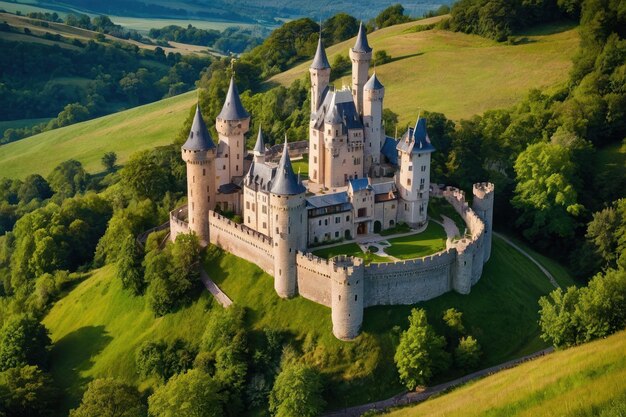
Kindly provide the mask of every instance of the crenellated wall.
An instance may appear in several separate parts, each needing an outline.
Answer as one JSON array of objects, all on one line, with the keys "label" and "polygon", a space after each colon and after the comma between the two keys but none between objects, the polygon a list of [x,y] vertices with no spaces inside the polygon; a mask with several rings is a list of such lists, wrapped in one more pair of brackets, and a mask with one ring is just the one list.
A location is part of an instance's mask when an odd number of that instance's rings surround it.
[{"label": "crenellated wall", "polygon": [[296,256],[297,272],[297,287],[299,295],[323,305],[329,307],[331,306],[331,283],[332,261],[318,257],[310,253],[297,252]]}]

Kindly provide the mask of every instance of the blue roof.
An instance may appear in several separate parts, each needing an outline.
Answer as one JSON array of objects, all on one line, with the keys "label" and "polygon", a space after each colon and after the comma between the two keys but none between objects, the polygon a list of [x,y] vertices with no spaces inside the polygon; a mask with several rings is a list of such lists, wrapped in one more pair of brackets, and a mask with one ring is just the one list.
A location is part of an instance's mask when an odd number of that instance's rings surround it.
[{"label": "blue roof", "polygon": [[361,21],[359,31],[357,35],[356,42],[352,50],[356,52],[367,53],[371,52],[372,48],[369,46],[366,34],[366,31],[363,26]]},{"label": "blue roof", "polygon": [[349,184],[352,189],[354,192],[369,189],[371,189],[368,178],[357,178],[359,179],[355,179],[349,180]]},{"label": "blue roof", "polygon": [[233,77],[231,77],[229,88],[226,97],[223,107],[221,111],[217,117],[218,119],[231,121],[232,120],[240,120],[245,119],[250,117],[249,113],[245,109],[242,104]]},{"label": "blue roof", "polygon": [[293,170],[288,151],[287,140],[285,140],[283,151],[278,167],[276,169],[274,178],[271,187],[271,193],[281,195],[294,195],[304,193],[306,192],[306,188],[299,182],[297,177]]},{"label": "blue roof", "polygon": [[414,128],[409,128],[407,131],[398,142],[397,146],[397,150],[409,153],[425,153],[434,152],[435,150],[430,141],[426,127],[426,120],[423,118],[419,118]]},{"label": "blue roof", "polygon": [[397,166],[398,164],[398,156],[396,147],[398,143],[395,139],[387,136],[383,145],[381,149],[381,153],[385,156],[390,163]]},{"label": "blue roof", "polygon": [[367,82],[366,82],[364,86],[364,90],[379,90],[384,88],[382,84],[377,77],[375,71]]},{"label": "blue roof", "polygon": [[199,107],[197,105],[195,114],[189,134],[188,138],[181,148],[183,149],[193,151],[207,150],[215,148],[215,145],[203,119]]},{"label": "blue roof", "polygon": [[312,69],[329,69],[330,65],[322,43],[322,39],[320,35],[315,56],[310,67]]},{"label": "blue roof", "polygon": [[261,155],[265,153],[265,148],[264,139],[261,126],[259,126],[259,129],[255,146],[253,150],[254,153]]}]

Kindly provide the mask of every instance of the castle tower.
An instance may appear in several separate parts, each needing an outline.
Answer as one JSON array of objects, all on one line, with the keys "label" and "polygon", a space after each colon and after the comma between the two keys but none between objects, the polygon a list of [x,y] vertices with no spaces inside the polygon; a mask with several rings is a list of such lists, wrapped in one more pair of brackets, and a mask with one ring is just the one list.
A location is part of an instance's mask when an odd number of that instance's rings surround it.
[{"label": "castle tower", "polygon": [[380,163],[380,152],[384,139],[384,131],[382,123],[383,102],[385,90],[374,72],[374,73],[364,86],[363,125],[364,123],[364,171],[366,175],[377,176],[378,167]]},{"label": "castle tower", "polygon": [[494,194],[495,187],[493,183],[478,183],[473,185],[473,199],[472,208],[485,224],[485,232],[483,240],[483,244],[484,252],[483,261],[486,262],[490,259],[492,240],[493,214]]},{"label": "castle tower", "polygon": [[352,93],[359,114],[363,114],[363,88],[368,79],[368,73],[372,55],[372,48],[369,46],[366,34],[366,30],[363,26],[361,22],[355,45],[349,52],[352,63]]},{"label": "castle tower", "polygon": [[257,136],[257,140],[252,152],[254,159],[254,163],[265,163],[265,147],[264,140],[261,127],[259,127],[258,135]]},{"label": "castle tower", "polygon": [[293,170],[288,151],[287,140],[285,139],[284,149],[270,189],[270,213],[272,217],[272,232],[274,259],[274,287],[279,296],[283,298],[294,297],[297,293],[296,251],[302,251],[306,250],[307,226],[307,218],[305,196],[306,189],[298,180]]},{"label": "castle tower", "polygon": [[191,129],[187,140],[181,148],[182,158],[186,163],[187,171],[188,211],[188,220],[190,230],[196,233],[201,241],[209,242],[209,235],[208,212],[214,207],[216,190],[215,177],[215,169],[216,147],[211,137],[201,114],[199,106],[197,106]]},{"label": "castle tower", "polygon": [[472,282],[473,256],[469,239],[464,238],[454,243],[457,250],[456,262],[453,266],[453,271],[452,288],[457,292],[461,294],[469,294],[471,290]]},{"label": "castle tower", "polygon": [[315,113],[319,107],[322,101],[322,97],[324,92],[329,85],[331,68],[322,42],[321,33],[320,35],[316,52],[316,53],[309,69],[311,80],[311,113]]},{"label": "castle tower", "polygon": [[430,165],[431,153],[435,150],[431,143],[426,130],[426,120],[418,117],[415,127],[408,130],[398,143],[399,161],[400,169],[396,176],[396,185],[400,193],[400,200],[398,209],[399,217],[413,228],[425,224],[427,220],[427,208],[429,196],[430,178]]},{"label": "castle tower", "polygon": [[219,185],[230,183],[234,176],[244,176],[244,159],[246,155],[245,139],[244,136],[249,130],[250,116],[243,106],[240,99],[233,77],[231,77],[230,84],[223,107],[216,120],[216,129],[219,135],[218,153],[220,166],[218,168]]},{"label": "castle tower", "polygon": [[358,334],[363,320],[364,278],[364,269],[363,262],[360,258],[344,257],[340,257],[333,260],[331,276],[331,305],[332,313],[333,333],[338,339],[347,340],[355,338]]}]

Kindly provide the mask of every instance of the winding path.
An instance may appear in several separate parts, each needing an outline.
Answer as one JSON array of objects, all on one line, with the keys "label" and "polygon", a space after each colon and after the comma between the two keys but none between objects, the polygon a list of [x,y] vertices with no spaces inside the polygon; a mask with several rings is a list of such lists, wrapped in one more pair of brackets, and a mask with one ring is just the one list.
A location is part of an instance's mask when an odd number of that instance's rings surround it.
[{"label": "winding path", "polygon": [[549,280],[552,285],[556,288],[560,288],[560,286],[552,274],[542,265],[534,258],[527,252],[522,248],[503,235],[494,231],[493,234],[503,240],[518,251],[536,265],[546,276]]},{"label": "winding path", "polygon": [[212,281],[204,269],[205,268],[200,268],[201,280],[206,288],[223,307],[229,307],[233,303],[231,299],[216,285],[214,281]]}]

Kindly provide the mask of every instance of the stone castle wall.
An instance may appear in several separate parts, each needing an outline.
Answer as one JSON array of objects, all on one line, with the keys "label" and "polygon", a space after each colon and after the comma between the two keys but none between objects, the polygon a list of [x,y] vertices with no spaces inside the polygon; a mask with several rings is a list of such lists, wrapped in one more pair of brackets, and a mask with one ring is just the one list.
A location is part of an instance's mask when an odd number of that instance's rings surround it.
[{"label": "stone castle wall", "polygon": [[328,307],[331,307],[331,285],[332,261],[327,260],[316,256],[310,253],[303,253],[299,252],[296,256],[297,272],[297,286],[299,295],[303,297]]}]

